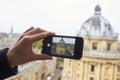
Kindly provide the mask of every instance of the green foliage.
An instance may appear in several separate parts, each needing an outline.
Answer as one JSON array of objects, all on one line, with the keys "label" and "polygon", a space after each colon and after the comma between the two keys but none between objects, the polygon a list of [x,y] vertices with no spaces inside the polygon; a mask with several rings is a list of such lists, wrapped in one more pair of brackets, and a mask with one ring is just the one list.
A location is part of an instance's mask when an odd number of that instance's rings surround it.
[{"label": "green foliage", "polygon": [[33,49],[34,48],[40,49],[42,46],[42,40],[41,40],[34,42],[32,45]]},{"label": "green foliage", "polygon": [[60,62],[64,62],[64,58],[57,58],[57,61]]}]

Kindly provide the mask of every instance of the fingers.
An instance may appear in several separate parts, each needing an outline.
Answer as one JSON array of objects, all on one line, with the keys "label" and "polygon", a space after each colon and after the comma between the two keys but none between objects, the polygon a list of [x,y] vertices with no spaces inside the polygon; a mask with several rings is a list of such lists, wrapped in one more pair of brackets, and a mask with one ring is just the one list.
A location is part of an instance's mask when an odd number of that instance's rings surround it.
[{"label": "fingers", "polygon": [[35,28],[33,27],[31,27],[24,32],[25,33]]},{"label": "fingers", "polygon": [[18,39],[16,44],[14,45],[16,45],[20,42],[25,43],[23,42],[27,43],[26,42],[31,44],[36,41],[40,40],[49,36],[52,36],[56,34],[54,32],[50,32],[40,28],[36,28],[32,27],[30,28],[23,33],[19,39]]},{"label": "fingers", "polygon": [[40,28],[36,28],[32,27],[30,28],[23,33],[20,38],[25,37],[23,36],[33,35],[39,33],[47,31]]},{"label": "fingers", "polygon": [[31,42],[34,42],[40,40],[49,36],[52,36],[56,34],[54,32],[50,32],[46,31],[48,32],[43,32],[38,34],[32,35],[30,36]]},{"label": "fingers", "polygon": [[24,34],[34,29],[34,27],[31,27],[25,31],[19,38],[17,41],[21,41],[20,40],[23,36]]},{"label": "fingers", "polygon": [[47,31],[40,28],[35,28],[31,30],[30,30],[22,35],[25,35],[23,36],[29,35],[33,35],[39,33]]},{"label": "fingers", "polygon": [[47,31],[40,28],[34,28],[32,27],[30,28],[23,33],[20,37],[19,40],[25,37],[25,36],[29,36],[40,33]]}]

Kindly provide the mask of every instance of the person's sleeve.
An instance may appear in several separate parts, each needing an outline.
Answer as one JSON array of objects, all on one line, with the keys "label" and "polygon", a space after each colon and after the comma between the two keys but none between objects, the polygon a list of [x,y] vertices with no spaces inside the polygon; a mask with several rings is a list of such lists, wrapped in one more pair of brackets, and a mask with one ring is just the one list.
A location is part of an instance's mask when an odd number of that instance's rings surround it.
[{"label": "person's sleeve", "polygon": [[16,75],[18,72],[18,66],[10,67],[8,62],[7,57],[6,55],[9,49],[10,48],[6,48],[2,50],[0,50],[0,80],[2,80],[9,77],[13,75]]}]

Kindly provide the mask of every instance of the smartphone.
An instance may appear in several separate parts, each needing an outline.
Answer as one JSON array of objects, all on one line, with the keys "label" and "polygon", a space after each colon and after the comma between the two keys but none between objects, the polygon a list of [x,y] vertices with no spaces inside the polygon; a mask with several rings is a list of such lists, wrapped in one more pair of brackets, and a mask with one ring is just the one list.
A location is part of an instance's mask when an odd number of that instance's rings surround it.
[{"label": "smartphone", "polygon": [[64,58],[76,59],[80,59],[81,58],[83,53],[83,49],[84,41],[82,37],[69,36],[57,35],[53,35],[55,36],[50,36],[46,38],[43,40],[43,44],[41,53],[46,54],[52,56]]}]

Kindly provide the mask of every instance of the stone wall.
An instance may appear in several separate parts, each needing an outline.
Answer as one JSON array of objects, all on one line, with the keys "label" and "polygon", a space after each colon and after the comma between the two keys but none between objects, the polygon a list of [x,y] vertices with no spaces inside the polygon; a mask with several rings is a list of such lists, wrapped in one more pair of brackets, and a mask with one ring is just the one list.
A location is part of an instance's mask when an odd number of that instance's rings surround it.
[{"label": "stone wall", "polygon": [[31,64],[29,67],[20,72],[16,75],[8,78],[4,80],[44,80],[45,76],[46,78],[47,76],[48,75],[54,71],[56,67],[56,58],[53,58],[53,60],[41,61],[35,61],[28,64]]}]

